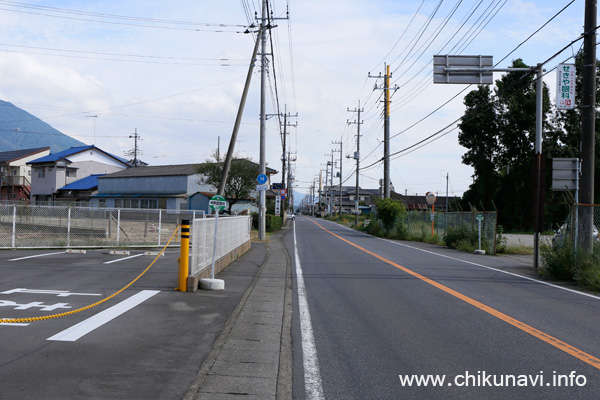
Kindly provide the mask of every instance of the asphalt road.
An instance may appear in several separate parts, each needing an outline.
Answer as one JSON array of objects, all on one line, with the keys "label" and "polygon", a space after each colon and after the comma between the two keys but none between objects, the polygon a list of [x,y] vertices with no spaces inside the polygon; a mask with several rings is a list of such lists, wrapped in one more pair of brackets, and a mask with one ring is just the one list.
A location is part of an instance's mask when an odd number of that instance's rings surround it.
[{"label": "asphalt road", "polygon": [[[227,291],[200,291],[193,293],[176,292],[178,250],[168,250],[143,277],[116,297],[93,308],[59,318],[18,324],[0,324],[1,355],[0,372],[0,399],[182,399],[219,334],[248,287],[266,256],[264,244],[254,244],[252,255],[237,261],[235,268],[226,270],[219,276],[227,281]],[[118,291],[140,274],[155,257],[142,255],[143,251],[131,251],[131,255],[111,255],[108,250],[88,250],[86,254],[69,254],[59,251],[37,251],[0,251],[0,317],[21,318],[42,316],[71,311],[94,303]],[[95,323],[97,317],[103,317],[101,322]]]},{"label": "asphalt road", "polygon": [[[466,254],[420,243],[392,242],[367,236],[326,221],[300,216],[295,221],[295,235],[287,234],[284,241],[293,261],[297,248],[294,313],[292,328],[293,354],[293,398],[358,399],[557,399],[561,398],[583,399],[600,398],[600,314],[600,299],[503,272],[519,272],[519,268],[506,258]],[[304,283],[312,330],[312,339],[303,321],[300,279]],[[306,353],[313,339],[317,358],[307,363]],[[418,384],[415,380],[428,377],[445,380]]]}]

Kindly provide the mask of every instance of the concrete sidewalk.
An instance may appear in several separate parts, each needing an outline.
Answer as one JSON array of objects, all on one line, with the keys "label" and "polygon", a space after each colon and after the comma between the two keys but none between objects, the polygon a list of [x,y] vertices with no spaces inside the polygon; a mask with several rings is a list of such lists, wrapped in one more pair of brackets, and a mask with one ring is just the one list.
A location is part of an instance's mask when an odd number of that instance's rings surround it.
[{"label": "concrete sidewalk", "polygon": [[291,313],[292,309],[291,274],[291,263],[281,239],[289,229],[284,229],[271,236],[267,249],[267,257],[247,291],[227,322],[223,331],[215,342],[212,350],[206,358],[185,397],[186,400],[253,399],[290,399],[292,395]]}]

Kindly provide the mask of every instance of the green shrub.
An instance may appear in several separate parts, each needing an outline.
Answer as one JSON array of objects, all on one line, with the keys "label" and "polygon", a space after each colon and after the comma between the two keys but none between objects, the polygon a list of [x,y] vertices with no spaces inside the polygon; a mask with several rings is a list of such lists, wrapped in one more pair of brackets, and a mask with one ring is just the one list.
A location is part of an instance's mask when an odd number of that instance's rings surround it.
[{"label": "green shrub", "polygon": [[[478,247],[478,232],[474,231],[467,227],[463,225],[456,227],[448,227],[444,234],[444,241],[446,245],[450,248],[455,249],[474,249]],[[482,247],[485,245],[482,243]]]},{"label": "green shrub", "polygon": [[500,225],[497,226],[496,245],[496,253],[503,253],[507,252],[507,239],[504,235],[503,227]]},{"label": "green shrub", "polygon": [[283,218],[282,217],[268,214],[266,216],[266,231],[269,232],[274,232],[280,229],[281,229],[283,222]]},{"label": "green shrub", "polygon": [[407,212],[405,205],[401,202],[394,200],[390,198],[383,198],[376,201],[377,211],[377,219],[381,221],[383,225],[384,230],[387,232],[391,231],[394,226],[398,220],[402,220],[405,216]]},{"label": "green shrub", "polygon": [[[281,229],[283,222],[283,218],[278,216],[267,214],[266,217],[266,226],[265,228],[267,232],[273,232],[277,230]],[[259,213],[252,213],[252,225],[253,229],[258,229],[259,221]]]},{"label": "green shrub", "polygon": [[574,261],[573,248],[568,244],[554,247],[547,245],[542,245],[540,249],[542,260],[542,267],[540,270],[541,275],[561,280],[569,280],[573,279],[574,273],[573,265]]},{"label": "green shrub", "polygon": [[381,237],[385,234],[378,220],[371,220],[369,224],[367,225],[366,230],[368,234],[374,236]]}]

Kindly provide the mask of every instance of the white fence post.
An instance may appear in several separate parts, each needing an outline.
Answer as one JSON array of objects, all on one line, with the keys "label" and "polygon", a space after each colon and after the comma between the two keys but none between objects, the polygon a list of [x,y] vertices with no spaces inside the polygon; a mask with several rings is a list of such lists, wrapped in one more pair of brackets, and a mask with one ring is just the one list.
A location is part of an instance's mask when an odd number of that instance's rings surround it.
[{"label": "white fence post", "polygon": [[159,213],[158,230],[158,246],[160,246],[161,242],[161,234],[162,228],[161,230],[162,224],[162,209],[159,209]]},{"label": "white fence post", "polygon": [[12,234],[12,248],[15,248],[16,246],[16,210],[17,206],[15,204],[13,207],[13,215]]},{"label": "white fence post", "polygon": [[117,247],[119,246],[120,240],[120,216],[121,210],[119,207],[117,210]]},{"label": "white fence post", "polygon": [[68,207],[68,211],[67,232],[67,247],[70,247],[70,241],[71,223],[71,207]]}]

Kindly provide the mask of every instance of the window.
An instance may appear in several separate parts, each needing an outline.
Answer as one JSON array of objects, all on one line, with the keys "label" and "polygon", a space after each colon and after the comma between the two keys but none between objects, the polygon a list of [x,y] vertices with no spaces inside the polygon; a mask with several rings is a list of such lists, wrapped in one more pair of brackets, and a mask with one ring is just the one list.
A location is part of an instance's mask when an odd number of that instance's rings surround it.
[{"label": "window", "polygon": [[66,177],[70,177],[74,178],[78,175],[76,174],[77,170],[75,169],[67,169],[66,172]]},{"label": "window", "polygon": [[45,170],[44,168],[41,168],[37,169],[37,174],[38,178],[43,179],[45,178]]}]

